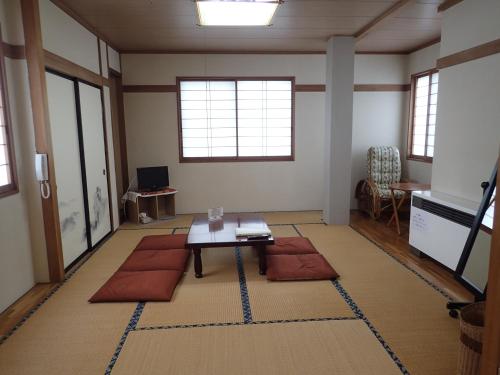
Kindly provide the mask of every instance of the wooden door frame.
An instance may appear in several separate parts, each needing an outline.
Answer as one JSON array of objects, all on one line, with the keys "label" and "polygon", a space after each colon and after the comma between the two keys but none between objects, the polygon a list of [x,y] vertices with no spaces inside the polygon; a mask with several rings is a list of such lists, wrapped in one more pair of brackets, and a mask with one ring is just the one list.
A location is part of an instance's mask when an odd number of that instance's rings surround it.
[{"label": "wooden door frame", "polygon": [[117,118],[119,143],[119,152],[121,164],[122,184],[125,193],[129,185],[128,162],[127,152],[126,133],[124,115],[123,87],[122,82],[122,75],[109,67],[109,81],[113,80],[115,84],[111,84],[109,88],[115,88],[116,92],[110,94],[115,95],[116,101]]},{"label": "wooden door frame", "polygon": [[39,5],[39,0],[21,0],[21,4],[27,64],[35,139],[36,152],[47,154],[49,178],[48,182],[51,188],[51,195],[46,199],[41,199],[42,205],[43,221],[50,282],[62,282],[65,274],[64,268],[57,194],[57,190],[50,125],[48,106],[48,98],[45,71],[45,60],[43,47]]}]

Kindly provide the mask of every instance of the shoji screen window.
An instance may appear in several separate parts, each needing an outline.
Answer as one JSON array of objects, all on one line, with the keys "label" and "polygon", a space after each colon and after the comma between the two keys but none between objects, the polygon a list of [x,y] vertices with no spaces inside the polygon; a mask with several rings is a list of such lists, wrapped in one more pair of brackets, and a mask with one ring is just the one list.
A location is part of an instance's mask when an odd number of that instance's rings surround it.
[{"label": "shoji screen window", "polygon": [[435,70],[431,70],[414,76],[412,80],[412,93],[413,101],[408,144],[408,158],[413,159],[427,161],[431,162],[434,154],[434,147],[438,93],[439,73]]},{"label": "shoji screen window", "polygon": [[18,192],[16,177],[16,172],[14,158],[13,142],[10,124],[6,85],[6,79],[3,53],[0,45],[0,197],[12,194]]},{"label": "shoji screen window", "polygon": [[186,159],[191,158],[195,159],[206,158],[237,157],[236,99],[236,81],[212,80],[208,81],[182,80],[180,84],[180,110],[182,141],[182,157]]},{"label": "shoji screen window", "polygon": [[220,78],[205,80],[190,78],[179,78],[178,82],[180,160],[184,162],[211,161],[254,161],[293,160],[293,78],[268,79],[258,78]]}]

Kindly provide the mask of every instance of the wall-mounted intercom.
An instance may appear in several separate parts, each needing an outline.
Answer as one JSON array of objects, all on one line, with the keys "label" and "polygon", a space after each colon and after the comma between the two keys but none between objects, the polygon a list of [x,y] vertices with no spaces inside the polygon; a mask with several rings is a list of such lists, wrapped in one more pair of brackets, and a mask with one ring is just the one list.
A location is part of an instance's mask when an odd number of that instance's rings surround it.
[{"label": "wall-mounted intercom", "polygon": [[42,198],[47,199],[50,197],[50,186],[48,180],[49,179],[48,172],[48,165],[47,154],[41,154],[37,153],[35,157],[35,165],[36,177],[40,184],[40,189]]}]

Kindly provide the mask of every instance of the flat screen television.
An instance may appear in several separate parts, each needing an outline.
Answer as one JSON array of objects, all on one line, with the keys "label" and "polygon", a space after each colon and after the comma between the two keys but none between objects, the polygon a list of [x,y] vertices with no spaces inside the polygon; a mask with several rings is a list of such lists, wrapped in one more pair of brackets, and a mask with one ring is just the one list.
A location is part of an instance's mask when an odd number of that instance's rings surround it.
[{"label": "flat screen television", "polygon": [[169,186],[169,181],[168,166],[158,166],[160,167],[155,167],[137,168],[138,191],[142,192],[147,191],[156,191],[164,189]]}]

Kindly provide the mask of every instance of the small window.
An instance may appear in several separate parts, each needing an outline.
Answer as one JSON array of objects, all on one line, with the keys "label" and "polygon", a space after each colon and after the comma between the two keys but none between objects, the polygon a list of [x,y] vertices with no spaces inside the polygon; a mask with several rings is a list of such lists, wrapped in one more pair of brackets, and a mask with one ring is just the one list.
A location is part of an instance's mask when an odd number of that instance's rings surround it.
[{"label": "small window", "polygon": [[410,124],[408,136],[408,158],[423,161],[432,162],[434,152],[436,121],[439,74],[437,70],[433,70],[418,74],[412,77],[411,93],[412,101]]},{"label": "small window", "polygon": [[178,87],[180,162],[227,161],[266,161],[293,160],[293,122],[294,78],[244,78],[240,79],[212,78],[208,79],[178,78]]},{"label": "small window", "polygon": [[6,84],[6,79],[3,50],[0,42],[0,197],[12,194],[18,192],[17,185],[14,158],[12,135],[11,131],[8,104]]}]

